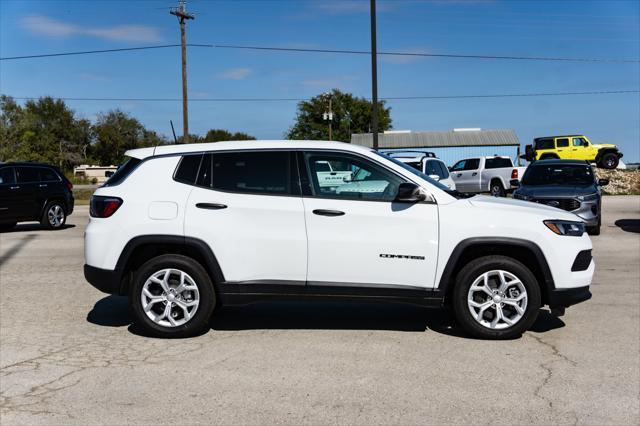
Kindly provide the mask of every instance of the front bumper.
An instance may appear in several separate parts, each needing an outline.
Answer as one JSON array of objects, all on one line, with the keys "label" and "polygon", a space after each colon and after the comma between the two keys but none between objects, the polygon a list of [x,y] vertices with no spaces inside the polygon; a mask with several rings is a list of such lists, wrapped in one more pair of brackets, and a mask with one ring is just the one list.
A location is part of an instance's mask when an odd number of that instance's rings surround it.
[{"label": "front bumper", "polygon": [[97,289],[108,294],[121,294],[121,274],[117,271],[98,268],[85,264],[84,267],[84,275],[86,280]]},{"label": "front bumper", "polygon": [[589,290],[589,286],[584,286],[584,287],[561,289],[553,289],[548,296],[548,304],[551,308],[564,307],[568,307],[591,299],[592,295]]}]

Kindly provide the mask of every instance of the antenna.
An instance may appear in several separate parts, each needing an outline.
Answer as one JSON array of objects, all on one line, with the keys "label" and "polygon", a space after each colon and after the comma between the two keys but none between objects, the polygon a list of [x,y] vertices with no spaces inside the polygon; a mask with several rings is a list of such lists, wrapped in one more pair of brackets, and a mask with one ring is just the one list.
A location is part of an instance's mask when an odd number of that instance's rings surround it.
[{"label": "antenna", "polygon": [[178,144],[178,140],[177,140],[175,131],[174,126],[172,120],[170,120],[170,123],[174,139],[175,144]]}]

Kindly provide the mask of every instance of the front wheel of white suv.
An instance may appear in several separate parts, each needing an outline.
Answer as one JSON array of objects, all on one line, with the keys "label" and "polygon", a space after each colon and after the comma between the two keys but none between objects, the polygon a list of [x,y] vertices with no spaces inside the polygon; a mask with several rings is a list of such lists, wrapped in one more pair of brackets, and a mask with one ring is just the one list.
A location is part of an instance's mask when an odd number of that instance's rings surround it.
[{"label": "front wheel of white suv", "polygon": [[518,260],[504,256],[487,256],[473,260],[460,270],[457,276],[453,296],[453,305],[456,318],[462,327],[473,336],[486,339],[506,339],[518,337],[531,326],[536,319],[541,305],[540,289],[534,274]]},{"label": "front wheel of white suv", "polygon": [[129,296],[135,324],[148,334],[157,337],[173,337],[178,338],[196,336],[208,328],[210,318],[216,303],[215,292],[211,281],[206,271],[199,263],[188,257],[179,255],[161,255],[146,262],[135,274]]}]

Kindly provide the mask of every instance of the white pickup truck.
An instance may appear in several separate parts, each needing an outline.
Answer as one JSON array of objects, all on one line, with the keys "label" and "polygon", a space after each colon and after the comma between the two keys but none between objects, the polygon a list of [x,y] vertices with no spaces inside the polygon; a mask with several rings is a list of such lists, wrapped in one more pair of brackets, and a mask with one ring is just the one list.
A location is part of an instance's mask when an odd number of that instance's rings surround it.
[{"label": "white pickup truck", "polygon": [[506,156],[491,156],[489,157],[483,157],[471,158],[458,161],[450,170],[453,179],[457,190],[462,193],[475,193],[488,192],[492,195],[497,196],[503,196],[516,188],[511,186],[510,180],[515,179],[520,179],[527,167],[515,167],[511,158]]}]

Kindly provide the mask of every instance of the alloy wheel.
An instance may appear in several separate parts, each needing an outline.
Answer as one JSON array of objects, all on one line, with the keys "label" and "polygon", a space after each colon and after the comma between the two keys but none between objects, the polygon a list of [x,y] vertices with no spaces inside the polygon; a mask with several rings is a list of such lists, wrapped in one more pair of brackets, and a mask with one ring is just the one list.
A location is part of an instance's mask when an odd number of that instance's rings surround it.
[{"label": "alloy wheel", "polygon": [[64,220],[64,212],[61,206],[57,204],[53,204],[47,211],[47,216],[49,223],[52,227],[57,228],[63,224]]},{"label": "alloy wheel", "polygon": [[526,311],[528,300],[527,292],[521,280],[513,274],[504,270],[493,270],[484,273],[475,279],[468,292],[467,299],[467,304],[472,316],[478,323],[487,328],[496,330],[510,328],[522,319]]},{"label": "alloy wheel", "polygon": [[200,302],[200,295],[198,287],[192,277],[180,269],[169,268],[155,272],[148,278],[142,288],[141,301],[144,313],[155,323],[165,327],[177,327],[186,323],[193,317],[197,310]]}]

